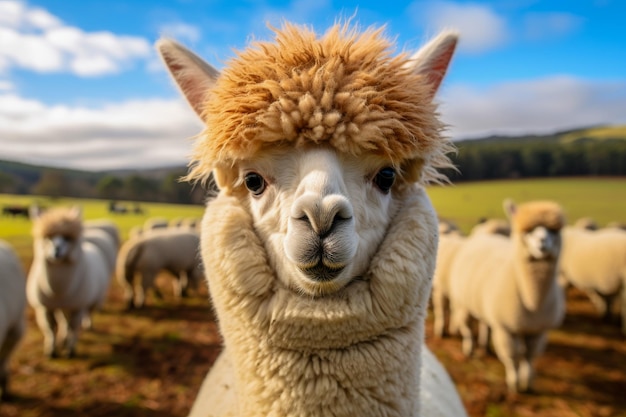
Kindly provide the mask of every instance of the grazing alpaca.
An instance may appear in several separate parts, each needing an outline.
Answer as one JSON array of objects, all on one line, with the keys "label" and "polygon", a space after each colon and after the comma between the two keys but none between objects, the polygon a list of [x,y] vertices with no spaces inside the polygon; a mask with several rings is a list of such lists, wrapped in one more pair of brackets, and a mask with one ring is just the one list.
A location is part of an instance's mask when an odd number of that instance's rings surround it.
[{"label": "grazing alpaca", "polygon": [[620,306],[622,322],[622,333],[626,335],[626,231],[615,228],[605,228],[595,231],[586,230],[576,227],[566,227],[563,231],[563,249],[560,266],[561,284],[565,287],[572,285],[585,292],[598,311],[606,322],[612,322],[612,306],[615,300],[620,300]]},{"label": "grazing alpaca", "polygon": [[468,238],[457,253],[450,271],[450,295],[452,319],[463,337],[463,352],[469,356],[473,349],[473,342],[468,320],[472,317],[491,329],[495,352],[505,367],[507,384],[511,392],[531,390],[533,374],[533,359],[543,351],[547,337],[547,330],[559,326],[564,316],[564,294],[557,282],[558,263],[561,247],[560,229],[563,225],[563,215],[560,206],[555,203],[541,201],[525,203],[518,207],[508,200],[504,205],[511,224],[511,238],[496,234],[476,234]]},{"label": "grazing alpaca", "polygon": [[57,336],[71,358],[74,354],[82,322],[89,323],[90,312],[100,307],[106,297],[111,275],[106,256],[98,246],[84,239],[82,217],[80,210],[75,208],[57,208],[46,211],[34,221],[33,228],[34,247],[32,264],[27,281],[27,297],[30,304],[35,309],[37,323],[44,335],[44,353],[52,358],[58,356]]},{"label": "grazing alpaca", "polygon": [[127,240],[120,249],[117,261],[117,274],[118,282],[125,288],[125,298],[129,309],[144,307],[146,289],[153,288],[154,282],[159,272],[166,269],[176,277],[174,281],[174,294],[179,297],[184,295],[189,284],[197,285],[203,278],[203,274],[198,251],[200,242],[199,234],[194,231],[182,229],[171,228],[167,229],[156,229],[150,233],[146,233],[136,238]]},{"label": "grazing alpaca", "polygon": [[207,179],[211,172],[221,192],[208,204],[202,225],[202,257],[225,348],[198,397],[193,416],[369,416],[466,415],[448,375],[424,346],[424,325],[437,247],[437,219],[422,184],[445,179],[436,169],[451,166],[446,154],[452,147],[443,136],[433,100],[458,40],[454,33],[444,32],[411,58],[403,54],[394,57],[381,29],[361,33],[337,24],[320,38],[307,29],[288,24],[276,33],[276,42],[260,42],[238,54],[221,74],[185,48],[167,39],[157,43],[160,54],[188,101],[207,126],[198,139],[190,179]]},{"label": "grazing alpaca", "polygon": [[0,240],[0,400],[6,400],[10,397],[8,389],[9,377],[8,364],[10,357],[25,331],[26,325],[25,316],[26,296],[25,292],[26,278],[21,264],[17,255],[8,243]]},{"label": "grazing alpaca", "polygon": [[[445,328],[446,316],[449,309],[450,275],[450,269],[455,256],[459,250],[466,238],[461,234],[457,232],[450,232],[439,236],[439,240],[436,265],[435,270],[432,287],[432,294],[431,298],[433,306],[434,321],[433,324],[434,335],[439,338],[446,336]],[[454,333],[456,329],[450,326],[450,333]]]}]

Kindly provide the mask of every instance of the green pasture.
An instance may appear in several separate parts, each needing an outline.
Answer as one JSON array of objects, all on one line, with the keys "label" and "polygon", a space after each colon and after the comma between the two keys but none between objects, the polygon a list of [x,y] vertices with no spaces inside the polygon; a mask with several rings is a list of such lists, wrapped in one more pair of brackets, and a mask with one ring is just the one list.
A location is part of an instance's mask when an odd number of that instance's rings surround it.
[{"label": "green pasture", "polygon": [[455,184],[444,186],[428,187],[428,193],[440,217],[455,221],[466,234],[481,217],[494,218],[506,218],[501,205],[505,198],[511,198],[518,203],[538,199],[549,199],[560,203],[564,209],[569,224],[582,217],[592,217],[601,227],[612,221],[626,222],[626,178],[570,178],[560,179],[506,180]]},{"label": "green pasture", "polygon": [[[517,202],[522,202],[537,199],[549,199],[559,202],[564,208],[570,224],[580,217],[593,217],[601,226],[613,221],[626,222],[626,178],[576,178],[572,179],[554,179],[510,180],[468,183],[429,187],[428,192],[440,217],[455,221],[464,232],[468,232],[480,217],[491,217],[503,218],[502,201],[506,198],[511,198]],[[153,217],[161,217],[169,219],[184,217],[193,217],[200,218],[204,210],[203,206],[153,203],[138,203],[143,210],[144,214],[109,214],[107,200],[70,199],[65,198],[51,199],[44,197],[0,194],[0,207],[11,204],[38,204],[45,207],[78,205],[82,208],[85,219],[110,218],[117,224],[124,239],[133,226],[140,225],[147,219]],[[2,216],[0,220],[0,238],[9,241],[23,258],[29,259],[32,242],[30,236],[31,221],[27,219]],[[135,202],[120,201],[119,203],[133,209]]]}]

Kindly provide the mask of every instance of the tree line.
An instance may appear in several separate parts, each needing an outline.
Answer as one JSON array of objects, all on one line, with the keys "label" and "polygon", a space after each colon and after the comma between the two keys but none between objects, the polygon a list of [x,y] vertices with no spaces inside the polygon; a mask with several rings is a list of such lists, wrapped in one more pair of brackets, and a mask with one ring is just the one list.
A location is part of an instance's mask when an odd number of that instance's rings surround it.
[{"label": "tree line", "polygon": [[187,204],[203,204],[209,191],[200,184],[195,185],[179,180],[185,175],[185,171],[173,171],[162,177],[153,177],[136,174],[125,175],[103,174],[91,176],[78,176],[61,169],[47,169],[43,168],[38,176],[29,181],[8,173],[0,172],[0,193],[15,194],[28,194],[52,197],[94,198],[110,200],[117,200]]},{"label": "tree line", "polygon": [[460,141],[456,143],[458,150],[456,155],[450,156],[458,171],[447,171],[451,182],[473,181],[499,179],[547,177],[588,176],[626,176],[626,139],[583,139],[568,143],[563,143],[556,140],[527,139],[523,140],[495,140]]},{"label": "tree line", "polygon": [[[626,139],[580,139],[566,143],[561,142],[558,135],[550,136],[511,138],[494,138],[456,142],[458,152],[450,156],[458,170],[445,172],[452,182],[521,178],[580,176],[626,176]],[[25,194],[59,197],[95,198],[113,200],[144,201],[186,204],[203,204],[208,194],[214,190],[198,184],[190,184],[179,179],[186,174],[185,168],[175,169],[160,175],[144,175],[140,172],[123,175],[112,173],[86,173],[60,169],[39,168],[17,173],[6,170],[0,172],[0,193]]]}]

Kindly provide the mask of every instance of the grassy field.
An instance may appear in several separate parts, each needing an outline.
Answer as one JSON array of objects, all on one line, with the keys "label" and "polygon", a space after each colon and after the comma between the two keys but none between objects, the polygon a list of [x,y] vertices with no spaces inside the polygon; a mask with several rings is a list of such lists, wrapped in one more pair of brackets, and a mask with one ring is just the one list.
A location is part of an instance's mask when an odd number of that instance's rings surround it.
[{"label": "grassy field", "polygon": [[577,178],[573,179],[548,179],[462,183],[450,186],[434,187],[429,188],[429,194],[440,217],[454,220],[465,233],[482,217],[504,218],[502,203],[505,198],[512,198],[516,203],[536,199],[550,199],[560,203],[564,208],[569,224],[582,217],[593,217],[601,227],[612,221],[626,222],[626,178]]},{"label": "grassy field", "polygon": [[[42,355],[42,336],[35,324],[32,309],[27,309],[28,331],[10,365],[14,398],[11,402],[0,404],[0,417],[103,416],[129,416],[171,417],[186,416],[205,375],[222,348],[205,287],[180,300],[173,297],[169,275],[163,273],[156,282],[165,298],[159,299],[149,294],[146,310],[125,312],[121,288],[116,282],[112,283],[104,309],[94,316],[94,330],[85,332],[78,342],[78,358],[49,360]],[[616,325],[602,323],[587,299],[578,290],[568,292],[568,314],[563,326],[551,332],[548,348],[537,364],[537,393],[525,395],[508,395],[505,388],[503,367],[495,357],[484,354],[468,359],[462,358],[460,340],[453,338],[438,340],[432,338],[431,317],[427,322],[427,343],[448,369],[472,417],[528,416],[599,417],[626,416],[626,342]],[[429,193],[440,216],[456,221],[466,232],[480,217],[502,217],[502,199],[509,197],[520,202],[538,198],[552,198],[564,206],[571,221],[584,216],[592,216],[601,226],[610,221],[626,221],[626,179],[575,179],[569,180],[503,181],[429,188]],[[130,228],[150,217],[200,217],[203,207],[154,204],[142,204],[145,214],[108,215],[106,201],[51,200],[0,195],[0,204],[29,204],[37,199],[44,206],[79,204],[83,209],[86,219],[109,217],[119,225],[125,237]],[[30,220],[0,217],[0,237],[16,247],[27,269],[31,260]]]}]

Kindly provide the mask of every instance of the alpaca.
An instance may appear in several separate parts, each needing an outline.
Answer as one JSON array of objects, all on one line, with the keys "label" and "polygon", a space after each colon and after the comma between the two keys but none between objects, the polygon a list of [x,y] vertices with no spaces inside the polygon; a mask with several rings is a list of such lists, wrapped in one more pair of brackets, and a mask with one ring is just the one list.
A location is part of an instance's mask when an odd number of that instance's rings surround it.
[{"label": "alpaca", "polygon": [[8,363],[11,355],[24,334],[26,326],[25,316],[26,296],[25,291],[26,277],[18,257],[12,247],[4,241],[0,241],[0,400],[6,400],[10,398],[9,389],[9,374]]},{"label": "alpaca", "polygon": [[591,231],[574,227],[566,227],[563,231],[563,249],[560,266],[561,284],[565,287],[572,285],[586,293],[606,322],[612,322],[612,305],[615,299],[621,299],[622,332],[626,335],[626,232],[620,229],[606,228],[595,231]]},{"label": "alpaca", "polygon": [[[446,336],[445,326],[446,316],[449,310],[450,270],[452,263],[462,244],[466,238],[457,230],[451,229],[444,235],[441,234],[442,227],[440,222],[440,235],[436,267],[433,282],[432,297],[434,320],[434,335],[439,338]],[[510,225],[505,219],[484,219],[472,228],[470,232],[470,236],[477,234],[497,234],[508,237],[510,234]],[[478,343],[481,348],[487,348],[489,335],[489,331],[488,326],[481,322],[479,325],[479,336]],[[449,322],[449,333],[456,333],[457,330],[453,322]]]},{"label": "alpaca", "polygon": [[461,233],[456,223],[450,220],[446,219],[441,219],[441,217],[438,221],[438,231],[440,236],[445,234],[449,234],[454,233],[459,234]]},{"label": "alpaca", "polygon": [[154,282],[159,272],[163,270],[169,271],[177,278],[174,282],[174,292],[177,297],[184,296],[189,284],[197,285],[203,279],[203,275],[198,252],[200,238],[197,232],[181,229],[171,228],[169,229],[156,229],[149,233],[145,233],[137,238],[127,240],[120,249],[117,261],[117,274],[118,282],[124,287],[126,303],[129,309],[143,307],[145,300],[145,291],[150,288],[154,288]]},{"label": "alpaca", "polygon": [[164,62],[189,103],[206,124],[206,130],[198,136],[188,180],[205,180],[212,174],[220,193],[208,204],[202,223],[201,253],[209,288],[225,347],[193,407],[193,416],[369,416],[466,415],[450,378],[423,345],[425,319],[437,247],[437,219],[423,184],[446,180],[438,169],[452,166],[446,154],[454,148],[442,135],[433,98],[444,76],[458,39],[455,33],[444,32],[413,56],[391,54],[392,43],[385,39],[382,29],[371,29],[361,33],[347,25],[335,25],[320,37],[308,29],[287,23],[275,31],[275,42],[258,42],[237,55],[221,73],[172,40],[159,40],[157,47]]},{"label": "alpaca", "polygon": [[60,207],[48,210],[33,222],[33,260],[27,283],[27,300],[35,311],[37,324],[44,335],[44,353],[50,357],[57,357],[60,352],[57,340],[66,348],[69,357],[74,357],[81,324],[90,322],[89,317],[92,311],[100,307],[106,297],[111,275],[105,254],[94,244],[84,239],[82,216],[80,209]]},{"label": "alpaca", "polygon": [[505,367],[506,379],[509,390],[513,392],[524,392],[531,389],[534,371],[532,362],[544,349],[547,339],[547,331],[560,325],[564,315],[564,294],[556,279],[561,246],[560,230],[564,221],[561,207],[554,202],[538,201],[530,202],[517,206],[508,199],[504,205],[511,224],[511,237],[479,233],[468,238],[457,253],[450,271],[450,297],[453,320],[463,338],[463,353],[469,356],[473,349],[472,333],[468,324],[469,317],[473,317],[491,329],[494,349],[498,357]]},{"label": "alpaca", "polygon": [[99,229],[105,231],[110,237],[116,248],[119,248],[121,241],[120,232],[118,227],[116,223],[108,219],[96,219],[92,220],[85,220],[84,225],[85,229]]},{"label": "alpaca", "polygon": [[577,220],[572,226],[581,229],[585,229],[590,231],[594,231],[599,229],[597,222],[592,218],[590,217],[582,217]]},{"label": "alpaca", "polygon": [[503,219],[494,218],[490,219],[484,219],[474,226],[470,232],[470,236],[478,233],[493,234],[499,234],[507,237],[510,236],[510,231],[511,233],[509,222]]},{"label": "alpaca", "polygon": [[[446,316],[449,309],[450,275],[450,269],[455,256],[459,250],[466,238],[459,233],[452,233],[440,235],[437,254],[437,258],[432,287],[432,299],[434,318],[434,335],[439,338],[446,336],[445,328]],[[454,333],[456,329],[452,326],[449,333]]]},{"label": "alpaca", "polygon": [[169,224],[169,222],[167,219],[159,217],[155,217],[147,219],[146,219],[143,226],[144,231],[150,231],[158,229],[163,229],[168,228]]},{"label": "alpaca", "polygon": [[116,227],[102,223],[93,223],[85,222],[84,226],[83,235],[84,240],[92,243],[98,247],[105,256],[110,276],[112,275],[115,269],[115,265],[120,242],[119,233]]}]

